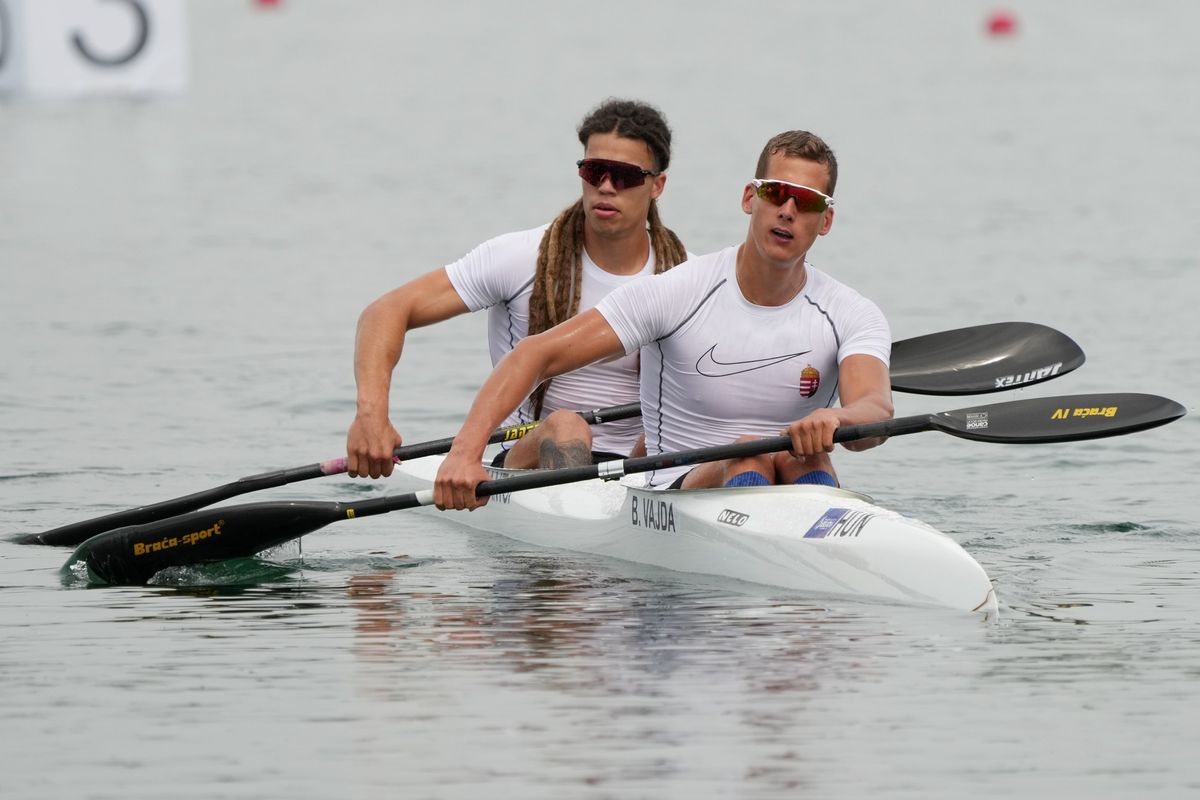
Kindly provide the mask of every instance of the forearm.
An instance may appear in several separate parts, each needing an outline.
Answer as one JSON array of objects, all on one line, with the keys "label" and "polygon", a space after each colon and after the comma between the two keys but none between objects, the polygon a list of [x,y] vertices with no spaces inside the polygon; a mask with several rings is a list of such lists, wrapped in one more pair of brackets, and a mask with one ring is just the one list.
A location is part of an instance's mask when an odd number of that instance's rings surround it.
[{"label": "forearm", "polygon": [[621,342],[606,321],[595,309],[591,309],[546,332],[525,338],[501,360],[478,393],[463,427],[457,437],[452,452],[468,453],[474,458],[480,455],[490,434],[542,382],[603,359],[624,353]]},{"label": "forearm", "polygon": [[[894,416],[894,409],[889,395],[872,394],[862,397],[847,405],[837,409],[841,426],[865,424],[879,422],[890,419]],[[845,448],[854,451],[862,451],[881,445],[886,441],[886,437],[867,438],[842,443]]]},{"label": "forearm", "polygon": [[872,394],[860,398],[846,405],[834,408],[842,425],[854,425],[877,422],[889,419],[894,416],[894,410],[890,396]]},{"label": "forearm", "polygon": [[522,403],[543,380],[553,376],[538,368],[536,361],[529,352],[529,340],[525,340],[501,360],[480,389],[454,442],[452,452],[476,459],[480,457],[492,432]]},{"label": "forearm", "polygon": [[[886,364],[873,356],[855,355],[847,358],[842,364],[840,394],[842,405],[835,409],[840,426],[865,424],[879,422],[892,418],[894,414],[888,369]],[[880,437],[844,443],[845,448],[856,451],[865,450],[882,444],[887,439]]]},{"label": "forearm", "polygon": [[402,352],[407,326],[406,320],[395,318],[377,303],[373,303],[360,316],[356,333],[354,364],[357,410],[359,414],[387,413],[392,375]]},{"label": "forearm", "polygon": [[474,493],[477,484],[486,478],[480,459],[491,432],[543,381],[622,352],[621,342],[606,321],[595,309],[591,309],[546,332],[523,339],[496,367],[479,392],[462,427],[456,436],[450,452],[439,469],[434,491],[435,503],[439,508],[475,508],[486,502],[486,498],[477,498]]},{"label": "forearm", "polygon": [[357,327],[354,364],[359,414],[387,414],[392,375],[401,357],[407,331],[436,323],[469,311],[449,280],[445,268],[424,275],[377,298],[360,315]]}]

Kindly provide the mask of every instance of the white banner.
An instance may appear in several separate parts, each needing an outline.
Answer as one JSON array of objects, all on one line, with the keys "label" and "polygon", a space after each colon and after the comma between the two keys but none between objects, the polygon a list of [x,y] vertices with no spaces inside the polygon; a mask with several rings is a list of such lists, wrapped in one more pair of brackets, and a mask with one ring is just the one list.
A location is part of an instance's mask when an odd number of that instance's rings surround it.
[{"label": "white banner", "polygon": [[94,94],[174,94],[184,91],[187,81],[187,48],[184,0],[0,0],[0,92],[45,96],[76,96]]}]

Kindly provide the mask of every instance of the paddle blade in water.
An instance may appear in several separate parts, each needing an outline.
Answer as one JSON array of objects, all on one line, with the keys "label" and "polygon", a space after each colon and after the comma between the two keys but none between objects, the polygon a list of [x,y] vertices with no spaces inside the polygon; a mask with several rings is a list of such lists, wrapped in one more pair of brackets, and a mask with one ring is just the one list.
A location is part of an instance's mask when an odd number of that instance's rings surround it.
[{"label": "paddle blade in water", "polygon": [[310,501],[306,502],[269,502],[203,510],[153,523],[116,529],[90,538],[77,548],[64,567],[68,569],[80,561],[85,561],[93,581],[111,584],[145,584],[154,574],[167,567],[202,563],[249,556],[353,515],[352,510],[340,503]]}]

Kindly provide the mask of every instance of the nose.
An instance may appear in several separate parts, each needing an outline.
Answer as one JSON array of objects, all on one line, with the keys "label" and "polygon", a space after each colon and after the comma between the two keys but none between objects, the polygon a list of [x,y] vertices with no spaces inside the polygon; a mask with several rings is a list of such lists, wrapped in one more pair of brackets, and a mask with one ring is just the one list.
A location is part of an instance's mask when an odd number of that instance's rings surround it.
[{"label": "nose", "polygon": [[599,191],[616,194],[617,190],[613,182],[612,176],[609,172],[605,172],[597,188]]}]

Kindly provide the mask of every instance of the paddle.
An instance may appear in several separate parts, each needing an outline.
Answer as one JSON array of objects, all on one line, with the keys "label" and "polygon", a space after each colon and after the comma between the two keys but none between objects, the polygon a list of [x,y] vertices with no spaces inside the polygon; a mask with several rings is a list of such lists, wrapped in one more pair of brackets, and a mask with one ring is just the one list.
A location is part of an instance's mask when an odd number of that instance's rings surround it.
[{"label": "paddle", "polygon": [[895,342],[892,348],[890,374],[892,389],[908,393],[943,396],[977,394],[1014,389],[1042,382],[1065,374],[1083,365],[1085,356],[1077,344],[1059,331],[1037,323],[1003,322],[975,326],[936,333]]},{"label": "paddle", "polygon": [[[433,504],[432,489],[348,503],[311,501],[265,502],[197,511],[177,518],[108,532],[88,540],[74,552],[63,569],[83,560],[94,578],[112,584],[144,583],[163,568],[249,556],[339,521]],[[1155,395],[1116,393],[1026,399],[840,428],[834,434],[837,442],[884,436],[896,436],[934,430],[974,441],[1018,444],[1053,443],[1116,436],[1163,425],[1184,415],[1186,409],[1173,401]],[[627,474],[790,449],[790,438],[780,436],[753,441],[554,470],[533,470],[519,476],[482,482],[475,490],[479,497],[600,478],[611,480]]]},{"label": "paddle", "polygon": [[[1063,333],[1043,325],[1024,322],[1001,322],[935,333],[894,342],[891,369],[893,390],[930,395],[977,394],[1005,390],[1044,381],[1074,370],[1084,362],[1084,354],[1077,344]],[[200,492],[146,506],[142,506],[15,538],[16,543],[74,546],[103,531],[164,519],[247,493],[299,481],[347,472],[344,457],[312,465],[258,474]],[[396,457],[401,460],[449,452],[453,437],[397,448]],[[637,403],[579,413],[592,425],[640,415]],[[518,439],[535,426],[534,422],[497,430],[488,441],[494,443]]]},{"label": "paddle", "polygon": [[[220,486],[150,505],[138,507],[66,525],[41,533],[25,535],[14,539],[15,543],[75,546],[104,531],[166,519],[243,494],[319,477],[345,473],[348,468],[345,456],[309,465],[248,476]],[[400,461],[449,452],[454,437],[395,447],[394,457]],[[640,404],[631,404],[578,412],[588,424],[597,424],[640,416]],[[536,427],[537,421],[497,429],[489,439],[489,443],[507,442],[521,438]]]}]

